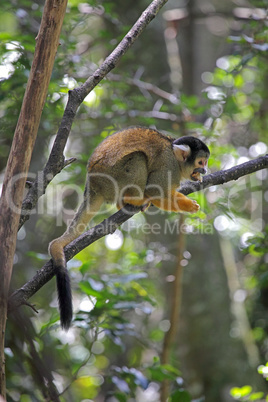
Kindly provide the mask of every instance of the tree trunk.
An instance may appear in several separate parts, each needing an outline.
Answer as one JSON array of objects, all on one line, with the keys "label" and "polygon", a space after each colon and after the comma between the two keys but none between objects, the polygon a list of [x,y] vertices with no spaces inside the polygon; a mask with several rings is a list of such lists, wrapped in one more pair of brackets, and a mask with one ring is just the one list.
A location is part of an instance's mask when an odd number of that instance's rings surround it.
[{"label": "tree trunk", "polygon": [[39,124],[47,93],[48,87],[59,42],[59,38],[67,4],[67,0],[47,0],[45,4],[44,11],[38,35],[36,39],[36,48],[32,66],[20,114],[15,132],[11,149],[6,169],[0,205],[1,214],[0,219],[0,275],[1,279],[0,284],[0,394],[5,398],[6,393],[5,384],[4,336],[5,332],[7,312],[7,300],[13,264],[20,213],[26,179]]}]

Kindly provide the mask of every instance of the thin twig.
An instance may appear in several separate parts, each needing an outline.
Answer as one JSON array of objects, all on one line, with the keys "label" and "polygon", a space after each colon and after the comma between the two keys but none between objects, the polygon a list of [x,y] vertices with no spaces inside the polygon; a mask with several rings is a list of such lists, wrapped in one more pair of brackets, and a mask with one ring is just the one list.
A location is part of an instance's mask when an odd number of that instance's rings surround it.
[{"label": "thin twig", "polygon": [[118,74],[109,74],[108,79],[109,80],[117,82],[121,82],[123,81],[128,84],[136,86],[141,89],[140,90],[154,93],[157,96],[167,100],[173,104],[177,105],[181,102],[177,95],[168,92],[152,84],[141,80],[137,78],[128,78],[130,77],[125,78]]}]

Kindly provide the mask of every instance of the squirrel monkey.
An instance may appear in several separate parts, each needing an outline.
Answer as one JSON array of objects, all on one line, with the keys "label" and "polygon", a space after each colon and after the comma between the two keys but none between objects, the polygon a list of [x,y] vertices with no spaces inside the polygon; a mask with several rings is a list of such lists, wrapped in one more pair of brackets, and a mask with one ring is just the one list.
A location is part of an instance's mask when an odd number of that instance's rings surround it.
[{"label": "squirrel monkey", "polygon": [[67,330],[70,326],[72,318],[72,301],[70,280],[66,266],[64,247],[84,232],[88,224],[100,208],[103,203],[116,203],[119,209],[128,203],[140,207],[143,211],[151,204],[163,210],[170,211],[196,213],[200,206],[194,201],[177,191],[183,178],[195,181],[202,181],[201,174],[206,174],[206,167],[210,152],[207,146],[200,140],[194,137],[187,136],[176,139],[166,136],[155,130],[141,127],[130,127],[107,137],[94,151],[88,162],[88,170],[83,201],[72,221],[63,235],[50,243],[49,250],[52,257],[56,275],[60,314],[62,328]]}]

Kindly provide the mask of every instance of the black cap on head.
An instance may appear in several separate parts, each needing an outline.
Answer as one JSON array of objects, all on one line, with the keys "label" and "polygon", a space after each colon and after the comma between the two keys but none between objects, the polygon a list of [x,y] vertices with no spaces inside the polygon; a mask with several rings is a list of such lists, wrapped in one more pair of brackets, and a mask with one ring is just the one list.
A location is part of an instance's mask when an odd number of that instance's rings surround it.
[{"label": "black cap on head", "polygon": [[192,163],[196,158],[198,154],[202,155],[203,154],[208,158],[210,154],[209,148],[208,148],[204,142],[195,137],[191,136],[183,136],[173,141],[173,144],[178,145],[186,145],[190,147],[191,151],[191,153],[187,159],[187,163],[188,162]]}]

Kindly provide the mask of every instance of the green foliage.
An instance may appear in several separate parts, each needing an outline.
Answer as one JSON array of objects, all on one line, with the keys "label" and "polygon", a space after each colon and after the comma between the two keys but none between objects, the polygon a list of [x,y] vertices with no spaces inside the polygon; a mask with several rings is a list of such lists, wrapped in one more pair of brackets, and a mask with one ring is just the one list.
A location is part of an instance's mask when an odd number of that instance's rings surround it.
[{"label": "green foliage", "polygon": [[[248,402],[251,401],[268,401],[268,396],[267,394],[264,400],[264,392],[253,392],[252,386],[246,385],[242,387],[233,387],[230,392],[230,394],[235,400]],[[267,381],[268,373],[268,363],[266,363],[266,366],[262,365],[258,367],[258,373],[261,374]]]},{"label": "green foliage", "polygon": [[[79,285],[82,291],[92,299],[92,297],[96,298],[96,302],[94,303],[94,307],[90,312],[88,325],[96,324],[91,321],[97,319],[101,321],[103,326],[111,330],[114,328],[121,328],[122,335],[124,335],[124,321],[122,311],[127,311],[137,308],[141,311],[147,314],[150,313],[150,309],[144,302],[152,302],[143,286],[139,284],[138,280],[147,277],[146,273],[142,272],[125,275],[115,275],[111,276],[103,275],[101,279],[93,275],[86,281],[80,282]],[[85,318],[83,314],[83,324],[85,320]],[[77,318],[79,321],[79,313]]]},{"label": "green foliage", "polygon": [[[267,340],[267,314],[262,310],[266,303],[265,299],[268,287],[267,266],[267,261],[266,261],[268,250],[268,229],[267,225],[263,232],[257,235],[252,237],[247,240],[247,246],[244,251],[244,253],[253,258],[254,263],[249,267],[253,274],[246,283],[246,288],[251,291],[255,304],[251,309],[250,313],[253,327],[253,335],[258,343],[261,344]],[[248,385],[240,388],[236,387],[232,388],[230,394],[235,400],[244,401],[268,401],[268,395],[264,398],[264,392],[253,392],[252,386]],[[267,381],[268,375],[268,363],[265,365],[260,365],[258,368],[258,373],[262,375]],[[262,316],[262,321],[258,318]]]},{"label": "green foliage", "polygon": [[250,386],[244,386],[240,388],[236,387],[235,387],[230,391],[230,395],[236,400],[245,401],[258,401],[263,400],[264,393],[262,392],[252,392],[252,387]]},{"label": "green foliage", "polygon": [[[248,278],[245,283],[246,288],[251,294],[250,316],[253,329],[253,334],[257,342],[264,347],[265,340],[267,336],[267,324],[266,297],[268,289],[267,263],[268,243],[267,241],[268,237],[268,227],[266,226],[262,232],[255,236],[251,236],[247,241],[247,246],[244,250],[245,258],[248,262],[247,267],[249,274]],[[258,319],[263,316],[262,320]]]},{"label": "green foliage", "polygon": [[161,383],[166,380],[170,380],[173,381],[174,390],[172,392],[170,396],[170,401],[186,402],[190,402],[191,398],[188,392],[183,389],[183,381],[181,377],[179,377],[179,371],[170,365],[160,365],[158,359],[155,359],[154,363],[144,369],[144,373],[133,368],[121,367],[123,368],[115,367],[113,368],[110,380],[116,387],[118,389],[113,395],[120,401],[128,401],[129,396],[135,397],[137,388],[140,387],[145,390],[149,388],[152,384]]}]

